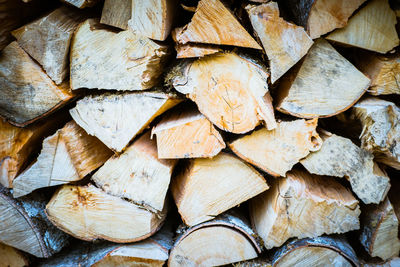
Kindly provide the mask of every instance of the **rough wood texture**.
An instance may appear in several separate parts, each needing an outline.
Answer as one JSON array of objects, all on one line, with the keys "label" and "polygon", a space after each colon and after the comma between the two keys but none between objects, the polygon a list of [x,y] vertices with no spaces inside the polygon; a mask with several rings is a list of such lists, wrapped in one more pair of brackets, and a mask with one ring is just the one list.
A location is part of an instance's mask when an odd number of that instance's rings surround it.
[{"label": "rough wood texture", "polygon": [[98,0],[61,0],[66,3],[82,9],[82,8],[91,7],[98,3],[100,1]]},{"label": "rough wood texture", "polygon": [[16,42],[13,42],[4,49],[0,55],[0,116],[5,118],[13,124],[19,126],[24,126],[51,113],[58,108],[64,105],[72,99],[73,95],[70,91],[66,82],[58,86],[50,79],[37,63],[32,60],[29,56]]},{"label": "rough wood texture", "polygon": [[88,174],[102,165],[113,153],[108,148],[96,138],[89,135],[73,121],[71,121],[53,135],[44,139],[42,149],[36,161],[34,162],[13,181],[13,197],[19,197],[25,195],[39,188],[64,184],[80,180]]},{"label": "rough wood texture", "polygon": [[209,120],[196,110],[191,108],[183,110],[177,110],[169,114],[162,119],[152,131],[152,135],[155,134],[157,138],[157,142],[158,158],[187,158],[212,157],[218,154],[221,150],[225,148],[225,143],[222,137]]},{"label": "rough wood texture", "polygon": [[346,27],[336,30],[325,38],[343,44],[357,47],[381,53],[387,53],[395,47],[399,45],[399,39],[396,30],[395,25],[397,22],[395,13],[391,9],[387,0],[373,0],[355,14],[349,21]]},{"label": "rough wood texture", "polygon": [[195,60],[181,61],[167,76],[167,81],[173,85],[176,90],[186,95],[196,103],[200,112],[204,114],[212,123],[221,129],[235,133],[245,133],[254,129],[261,121],[265,122],[267,128],[270,130],[276,127],[272,104],[272,100],[269,94],[267,81],[268,75],[265,67],[248,58],[232,52],[227,53],[219,53]]},{"label": "rough wood texture", "polygon": [[304,118],[327,117],[335,115],[351,107],[364,93],[370,85],[370,81],[349,62],[342,56],[325,40],[319,39],[314,44],[302,62],[298,64],[296,69],[292,71],[288,77],[281,82],[277,103],[277,109],[282,112],[295,116]]},{"label": "rough wood texture", "polygon": [[105,24],[126,30],[128,29],[128,22],[131,17],[131,12],[132,0],[105,0],[102,12],[100,23]]},{"label": "rough wood texture", "polygon": [[250,211],[252,222],[257,232],[264,242],[264,246],[268,249],[281,246],[287,240],[292,237],[302,238],[309,237],[317,237],[323,234],[343,233],[353,230],[359,229],[359,222],[358,217],[360,213],[358,202],[353,196],[351,192],[332,178],[311,175],[304,171],[294,170],[288,173],[286,178],[273,179],[271,187],[268,191],[252,199],[251,204]]},{"label": "rough wood texture", "polygon": [[91,241],[97,239],[103,239],[119,243],[135,242],[146,238],[152,235],[161,227],[166,215],[166,209],[157,214],[151,212],[121,198],[109,195],[100,189],[92,185],[82,186],[76,186],[64,185],[55,193],[46,207],[46,214],[50,221],[59,228],[71,235],[82,240]]},{"label": "rough wood texture", "polygon": [[353,144],[351,140],[334,134],[328,133],[322,137],[324,141],[320,150],[309,154],[305,159],[301,160],[302,165],[311,173],[322,175],[326,175],[338,177],[345,177],[349,180],[353,192],[366,204],[382,202],[387,194],[390,187],[390,181],[385,172],[381,170],[377,164],[373,160],[373,155],[369,152]]},{"label": "rough wood texture", "polygon": [[181,100],[171,95],[163,93],[153,93],[149,92],[137,93],[131,93],[128,92],[119,94],[105,94],[94,96],[87,96],[77,102],[76,107],[70,110],[71,117],[89,134],[95,136],[110,148],[118,152],[122,151],[133,138],[142,131],[160,114],[179,103]]},{"label": "rough wood texture", "polygon": [[157,43],[147,38],[136,35],[129,31],[124,31],[117,33],[105,28],[97,20],[89,19],[78,27],[73,38],[71,48],[71,56],[70,77],[72,89],[86,88],[93,89],[131,90],[142,90],[151,88],[158,83],[158,78],[163,70],[163,65],[168,54],[168,47]]},{"label": "rough wood texture", "polygon": [[252,5],[248,5],[246,8],[252,25],[262,44],[270,62],[271,74],[271,82],[273,83],[277,80],[302,58],[307,52],[314,42],[312,40],[307,34],[302,27],[296,25],[285,21],[284,19],[279,16],[279,10],[277,2],[269,2],[269,3],[256,6]]},{"label": "rough wood texture", "polygon": [[301,120],[278,122],[277,128],[271,131],[264,128],[254,131],[250,135],[244,136],[236,140],[229,145],[233,152],[246,161],[254,165],[273,176],[285,176],[287,171],[291,170],[294,165],[301,159],[307,156],[310,152],[319,150],[323,142],[316,131],[318,119],[307,120]]},{"label": "rough wood texture", "polygon": [[211,159],[194,159],[190,161],[188,166],[171,182],[171,190],[180,214],[185,224],[191,226],[211,219],[225,211],[261,193],[269,188],[264,178],[254,169],[232,155],[224,153],[221,153]]},{"label": "rough wood texture", "polygon": [[29,265],[29,262],[28,257],[16,249],[10,246],[0,243],[0,257],[2,266],[7,267],[24,267]]}]

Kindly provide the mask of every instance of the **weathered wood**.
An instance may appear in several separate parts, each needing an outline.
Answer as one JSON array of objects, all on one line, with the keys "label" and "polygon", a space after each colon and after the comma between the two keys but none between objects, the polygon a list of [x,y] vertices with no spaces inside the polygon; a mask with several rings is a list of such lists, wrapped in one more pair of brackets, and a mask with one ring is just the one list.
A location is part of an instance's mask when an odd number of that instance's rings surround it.
[{"label": "weathered wood", "polygon": [[83,179],[88,174],[102,165],[113,153],[108,148],[96,138],[89,135],[73,121],[71,121],[51,136],[46,138],[43,142],[43,146],[39,156],[34,162],[13,181],[13,197],[19,197],[25,195],[39,188],[64,184]]},{"label": "weathered wood", "polygon": [[132,0],[105,0],[102,12],[100,23],[105,24],[126,30],[128,29],[128,22],[131,17]]},{"label": "weathered wood", "polygon": [[7,267],[24,267],[29,265],[29,260],[27,256],[22,253],[18,250],[10,246],[0,243],[0,257],[2,266]]},{"label": "weathered wood", "polygon": [[230,143],[229,146],[233,152],[246,161],[258,167],[273,176],[285,176],[287,171],[291,170],[292,167],[311,152],[319,150],[323,142],[316,131],[318,119],[307,120],[303,120],[287,121],[278,122],[276,129],[269,131],[264,128],[254,131],[250,135],[244,136]]},{"label": "weathered wood", "polygon": [[325,40],[319,39],[314,44],[304,59],[290,74],[280,85],[278,94],[277,107],[279,111],[303,118],[326,117],[335,115],[351,107],[364,93],[370,85],[370,81],[348,61],[342,56]]},{"label": "weathered wood", "polygon": [[83,8],[91,7],[98,3],[100,1],[98,0],[61,0],[66,3],[82,9]]},{"label": "weathered wood", "polygon": [[182,101],[172,95],[161,93],[141,92],[139,93],[129,92],[118,94],[105,94],[94,96],[87,96],[77,102],[76,107],[70,110],[71,117],[89,134],[93,135],[100,139],[105,145],[114,150],[119,152],[123,150],[126,146],[135,136],[141,132],[160,114]]},{"label": "weathered wood", "polygon": [[268,191],[252,199],[251,204],[250,211],[252,222],[256,230],[264,242],[264,246],[268,249],[281,246],[287,240],[292,237],[302,238],[309,237],[317,237],[323,234],[343,233],[354,230],[359,229],[359,221],[358,217],[360,213],[358,202],[353,196],[349,190],[334,180],[334,178],[311,175],[304,171],[297,170],[293,170],[287,174],[286,178],[273,179],[271,187]]}]

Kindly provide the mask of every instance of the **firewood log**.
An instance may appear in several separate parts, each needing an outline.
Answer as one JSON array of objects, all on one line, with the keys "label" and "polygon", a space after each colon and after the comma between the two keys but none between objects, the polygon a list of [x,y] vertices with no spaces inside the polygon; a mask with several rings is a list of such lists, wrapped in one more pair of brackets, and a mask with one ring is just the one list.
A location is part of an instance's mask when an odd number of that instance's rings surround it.
[{"label": "firewood log", "polygon": [[82,186],[78,186],[64,185],[55,193],[46,207],[46,214],[50,221],[60,229],[77,238],[87,241],[102,239],[118,243],[136,242],[144,239],[152,235],[161,227],[166,215],[167,205],[163,211],[156,214],[137,205],[117,197],[109,195],[100,189],[92,185]]},{"label": "firewood log", "polygon": [[58,87],[46,74],[37,63],[32,60],[29,56],[16,42],[13,42],[4,49],[0,55],[0,116],[4,117],[11,123],[18,126],[24,126],[49,114],[69,102],[74,96],[69,89],[67,83],[63,83]]},{"label": "firewood log", "polygon": [[105,94],[94,96],[87,96],[77,102],[76,107],[70,110],[71,117],[89,134],[95,136],[110,148],[118,152],[122,151],[131,140],[152,122],[152,120],[165,111],[179,103],[181,100],[172,95],[161,93],[141,92],[139,93],[129,92],[118,94]]},{"label": "firewood log", "polygon": [[329,40],[337,42],[342,44],[361,48],[381,53],[387,53],[395,47],[399,45],[399,40],[395,25],[397,22],[395,14],[389,5],[388,0],[372,0],[364,7],[355,14],[349,21],[346,27],[334,31],[326,37]]},{"label": "firewood log", "polygon": [[136,35],[129,31],[124,31],[117,33],[105,28],[96,19],[89,19],[80,25],[76,31],[71,43],[71,56],[70,77],[72,89],[86,88],[93,89],[132,90],[141,90],[151,88],[157,84],[159,75],[163,72],[163,65],[169,52],[167,46],[156,43],[149,39]]},{"label": "firewood log", "polygon": [[234,264],[235,267],[272,267],[271,260],[267,257],[263,256],[265,257],[261,257],[254,259],[246,261],[239,262]]},{"label": "firewood log", "polygon": [[28,197],[24,197],[17,200],[13,198],[8,190],[0,185],[0,242],[9,245],[40,258],[46,258],[61,250],[68,242],[68,236],[54,227],[46,218],[44,211],[46,199],[40,194],[33,193]]},{"label": "firewood log", "polygon": [[301,160],[302,165],[311,173],[322,175],[326,175],[338,177],[345,177],[349,180],[353,192],[366,204],[382,202],[390,189],[390,181],[387,175],[373,160],[373,155],[369,152],[356,146],[351,140],[334,134],[327,133],[322,136],[324,141],[320,150],[309,154],[305,159]]},{"label": "firewood log", "polygon": [[395,257],[383,262],[375,262],[377,261],[371,262],[363,262],[363,267],[395,267],[400,266],[400,259],[399,257]]},{"label": "firewood log", "polygon": [[370,80],[366,77],[341,55],[326,41],[322,39],[318,39],[314,44],[302,62],[298,64],[280,85],[278,94],[277,105],[277,109],[282,112],[295,116],[304,118],[327,117],[335,115],[351,107],[364,93],[370,85]]},{"label": "firewood log", "polygon": [[85,18],[82,13],[78,12],[73,8],[63,6],[57,9],[45,16],[12,32],[13,36],[17,39],[18,44],[33,58],[41,65],[48,75],[56,84],[60,84],[69,74],[69,60],[68,60],[70,44],[74,31]]},{"label": "firewood log", "polygon": [[6,267],[24,267],[29,266],[29,260],[27,256],[22,253],[18,250],[10,246],[0,243],[0,257],[2,266]]},{"label": "firewood log", "polygon": [[181,233],[177,238],[173,247],[170,253],[170,257],[168,261],[168,266],[172,267],[179,266],[218,266],[245,260],[256,258],[257,254],[261,252],[261,247],[255,238],[256,235],[248,224],[244,219],[237,215],[228,213],[219,216],[213,220],[185,229],[181,229]]},{"label": "firewood log", "polygon": [[219,0],[201,0],[198,4],[196,11],[190,23],[186,25],[177,37],[178,43],[185,44],[189,42],[198,43],[202,43],[222,45],[228,45],[251,48],[258,49],[262,49],[261,47],[238,21],[229,9]]},{"label": "firewood log", "polygon": [[269,2],[269,3],[256,6],[252,5],[248,5],[246,8],[252,25],[262,44],[270,62],[271,74],[271,82],[273,83],[277,80],[302,58],[312,46],[313,42],[311,38],[307,34],[302,27],[296,25],[285,21],[284,19],[279,16],[279,10],[277,2]]},{"label": "firewood log", "polygon": [[199,109],[214,125],[223,130],[235,133],[245,133],[252,130],[262,121],[266,122],[266,127],[270,130],[276,127],[272,104],[272,100],[269,94],[267,81],[268,75],[265,67],[244,56],[229,51],[229,53],[219,53],[195,60],[189,60],[181,61],[168,73],[166,78],[168,83],[172,84],[175,89],[181,93],[185,94],[196,103]]},{"label": "firewood log", "polygon": [[287,121],[278,122],[277,128],[271,131],[264,128],[257,130],[246,136],[240,138],[229,144],[233,152],[246,161],[254,165],[273,176],[285,176],[287,171],[291,170],[294,165],[301,159],[307,156],[310,152],[319,150],[323,142],[316,131],[318,119],[307,120],[303,120]]},{"label": "firewood log", "polygon": [[126,30],[128,29],[128,22],[131,17],[131,12],[132,0],[105,0],[102,12],[100,23],[105,24]]},{"label": "firewood log", "polygon": [[298,170],[293,170],[287,174],[286,178],[277,178],[272,180],[271,188],[266,192],[258,196],[251,200],[250,212],[253,225],[260,236],[263,240],[264,246],[268,249],[281,246],[287,240],[292,237],[302,238],[309,237],[317,237],[323,234],[343,233],[354,230],[359,229],[359,218],[360,210],[358,206],[358,202],[354,197],[349,190],[330,177],[324,177],[308,174],[307,172]]},{"label": "firewood log", "polygon": [[157,138],[157,142],[158,158],[187,158],[212,157],[218,154],[221,150],[225,148],[225,143],[222,137],[209,120],[196,110],[189,108],[174,111],[163,118],[152,131],[152,135],[155,134]]},{"label": "firewood log", "polygon": [[82,9],[82,8],[91,7],[98,3],[100,1],[98,0],[61,0],[66,3]]},{"label": "firewood log", "polygon": [[269,188],[264,178],[254,169],[232,155],[224,153],[221,153],[211,159],[192,159],[171,183],[171,190],[180,214],[185,224],[191,226],[211,219],[225,211],[261,193]]}]

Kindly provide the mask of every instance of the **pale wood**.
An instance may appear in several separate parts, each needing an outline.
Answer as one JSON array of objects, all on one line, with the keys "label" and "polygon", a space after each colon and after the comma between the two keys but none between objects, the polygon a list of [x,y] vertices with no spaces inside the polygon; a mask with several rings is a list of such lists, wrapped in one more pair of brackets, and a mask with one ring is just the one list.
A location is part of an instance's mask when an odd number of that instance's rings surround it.
[{"label": "pale wood", "polygon": [[1,261],[0,266],[5,267],[24,267],[29,265],[29,262],[28,257],[16,249],[10,246],[0,243],[0,257]]},{"label": "pale wood", "polygon": [[196,110],[192,109],[187,109],[183,110],[177,110],[162,119],[152,130],[152,135],[155,134],[157,138],[157,142],[158,158],[187,158],[212,157],[218,154],[221,150],[225,148],[225,143],[222,137],[209,120]]},{"label": "pale wood", "polygon": [[161,226],[165,218],[167,209],[166,208],[161,212],[156,214],[141,207],[118,197],[112,196],[92,185],[82,186],[78,186],[64,185],[55,193],[46,207],[46,212],[47,216],[52,223],[62,230],[75,237],[87,241],[91,241],[97,239],[103,239],[119,243],[136,242],[144,239],[155,233]]},{"label": "pale wood", "polygon": [[269,3],[256,6],[254,5],[250,5],[246,6],[252,26],[260,40],[267,55],[269,60],[271,71],[271,82],[273,83],[277,80],[302,58],[312,46],[313,42],[302,27],[296,25],[285,21],[284,19],[280,17],[278,4],[275,2],[269,2]]},{"label": "pale wood", "polygon": [[100,23],[105,24],[126,30],[128,29],[128,22],[131,17],[132,0],[105,0],[102,12]]},{"label": "pale wood", "polygon": [[269,188],[264,178],[254,169],[232,155],[224,153],[221,153],[211,159],[192,159],[186,167],[174,179],[171,184],[171,190],[180,214],[185,224],[191,226],[211,219],[225,211],[261,193]]},{"label": "pale wood", "polygon": [[100,1],[98,0],[61,0],[66,3],[74,6],[81,9],[84,8],[91,7],[98,3]]},{"label": "pale wood", "polygon": [[395,14],[389,5],[388,0],[373,0],[368,2],[368,4],[356,13],[349,21],[346,27],[336,30],[325,38],[343,44],[357,47],[381,53],[387,53],[395,47],[399,45],[399,40],[395,25],[397,22]]},{"label": "pale wood", "polygon": [[276,129],[269,131],[264,128],[259,129],[230,143],[229,146],[233,152],[246,161],[254,165],[273,176],[285,176],[287,171],[291,170],[294,165],[301,159],[307,156],[310,152],[319,150],[323,143],[316,130],[318,119],[307,120],[303,120],[287,121],[278,122]]},{"label": "pale wood", "polygon": [[93,135],[100,139],[105,145],[114,150],[119,152],[123,150],[126,146],[134,137],[145,129],[156,117],[177,104],[182,101],[175,96],[159,92],[147,92],[133,93],[127,92],[120,94],[105,94],[94,96],[87,96],[77,102],[76,107],[70,110],[71,117],[89,134]]},{"label": "pale wood", "polygon": [[373,203],[377,204],[383,200],[387,194],[390,187],[390,181],[387,175],[373,160],[373,155],[369,152],[353,144],[351,140],[334,134],[327,133],[323,137],[324,141],[320,150],[309,154],[305,159],[301,160],[302,165],[311,173],[322,175],[326,175],[338,177],[345,177],[349,180],[352,190],[364,203],[369,204]]},{"label": "pale wood", "polygon": [[12,123],[18,126],[24,126],[49,114],[69,102],[74,96],[71,92],[67,83],[63,83],[58,87],[46,74],[37,63],[32,60],[29,56],[16,42],[13,42],[4,49],[0,55],[0,115]]},{"label": "pale wood", "polygon": [[384,262],[378,262],[374,261],[370,262],[363,262],[363,267],[396,267],[400,265],[400,258],[398,257],[394,257]]},{"label": "pale wood", "polygon": [[290,76],[283,80],[280,86],[277,102],[277,109],[282,112],[295,116],[304,118],[327,117],[335,115],[351,107],[364,93],[370,85],[370,80],[359,71],[348,61],[342,56],[325,40],[319,39],[314,44],[302,62],[298,64],[297,69],[291,72]]},{"label": "pale wood", "polygon": [[271,188],[266,192],[258,196],[251,200],[250,212],[252,223],[259,235],[263,239],[264,245],[267,249],[280,246],[287,240],[292,237],[302,238],[309,237],[317,237],[323,234],[343,233],[354,230],[359,229],[359,218],[360,210],[358,206],[358,202],[347,188],[336,182],[333,178],[311,175],[304,171],[297,170],[293,170],[287,174],[286,178],[279,178],[271,180]]},{"label": "pale wood", "polygon": [[142,90],[151,88],[158,83],[158,78],[163,71],[163,65],[169,52],[167,46],[155,42],[147,38],[134,34],[130,31],[122,31],[117,33],[105,28],[96,19],[89,19],[80,25],[76,31],[72,40],[71,49],[71,53],[70,80],[72,89],[86,88],[93,89],[131,90]]},{"label": "pale wood", "polygon": [[245,133],[254,129],[261,121],[265,122],[266,126],[269,130],[274,129],[276,126],[272,104],[272,100],[269,94],[267,81],[268,75],[266,68],[248,57],[231,52],[219,53],[192,61],[188,60],[179,62],[167,75],[167,81],[173,85],[176,90],[186,95],[196,103],[200,112],[204,114],[214,125],[223,130],[235,133]]}]

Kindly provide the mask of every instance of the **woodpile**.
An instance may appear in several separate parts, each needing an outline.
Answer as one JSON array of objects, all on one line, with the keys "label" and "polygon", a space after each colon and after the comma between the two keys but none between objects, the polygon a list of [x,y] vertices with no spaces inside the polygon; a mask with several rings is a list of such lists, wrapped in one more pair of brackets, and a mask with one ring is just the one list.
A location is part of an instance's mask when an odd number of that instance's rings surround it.
[{"label": "woodpile", "polygon": [[394,0],[133,0],[0,0],[0,267],[55,266],[238,266],[247,267],[270,266],[400,266],[400,22],[400,3]]}]

